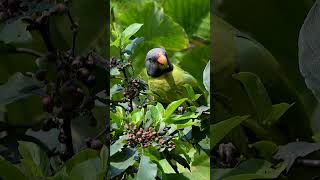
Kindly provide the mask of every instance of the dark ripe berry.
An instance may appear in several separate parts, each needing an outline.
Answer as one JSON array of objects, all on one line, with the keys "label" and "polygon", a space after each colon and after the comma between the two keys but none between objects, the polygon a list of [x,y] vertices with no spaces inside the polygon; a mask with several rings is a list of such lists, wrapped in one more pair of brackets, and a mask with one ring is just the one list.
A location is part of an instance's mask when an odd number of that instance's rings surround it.
[{"label": "dark ripe berry", "polygon": [[185,108],[183,106],[179,106],[181,107],[178,107],[178,113],[183,114],[185,112]]},{"label": "dark ripe berry", "polygon": [[48,112],[52,112],[53,110],[53,106],[54,106],[52,97],[50,96],[44,96],[42,99],[43,106],[45,111]]},{"label": "dark ripe berry", "polygon": [[84,80],[85,80],[89,77],[90,71],[86,68],[81,68],[79,69],[77,74],[78,74],[79,79]]},{"label": "dark ripe berry", "polygon": [[72,80],[67,80],[62,86],[59,91],[60,91],[61,100],[62,102],[62,106],[63,110],[69,111],[76,107],[77,107],[82,103],[84,96],[82,89],[80,88],[76,81]]},{"label": "dark ripe berry", "polygon": [[71,65],[73,69],[77,69],[81,67],[82,65],[82,61],[81,63],[80,57],[76,57],[72,62]]},{"label": "dark ripe berry", "polygon": [[67,8],[66,5],[65,5],[61,3],[60,3],[58,4],[57,4],[55,8],[55,12],[59,13],[57,14],[61,14],[65,12],[66,12]]},{"label": "dark ripe berry", "polygon": [[97,150],[100,150],[101,149],[103,145],[100,140],[96,139],[93,139],[91,142],[90,148]]},{"label": "dark ripe berry", "polygon": [[119,60],[114,57],[112,57],[111,62],[110,64],[111,68],[115,67],[119,65]]},{"label": "dark ripe berry", "polygon": [[46,80],[47,72],[48,71],[44,69],[40,69],[36,71],[35,76],[39,81],[43,81]]},{"label": "dark ripe berry", "polygon": [[66,137],[64,133],[60,132],[58,136],[58,139],[60,143],[64,144],[66,141]]},{"label": "dark ripe berry", "polygon": [[141,130],[137,132],[137,136],[139,136],[143,133],[142,132]]},{"label": "dark ripe berry", "polygon": [[90,69],[92,70],[95,66],[95,62],[92,56],[90,56],[86,59],[85,64],[85,66]]},{"label": "dark ripe berry", "polygon": [[59,72],[58,70],[57,77],[58,81],[63,82],[67,81],[69,77],[68,78],[68,73],[64,70],[60,70]]},{"label": "dark ripe berry", "polygon": [[164,143],[163,139],[159,139],[159,144],[162,145]]},{"label": "dark ripe berry", "polygon": [[94,75],[89,75],[89,76],[85,82],[87,86],[91,87],[95,84],[96,78]]}]

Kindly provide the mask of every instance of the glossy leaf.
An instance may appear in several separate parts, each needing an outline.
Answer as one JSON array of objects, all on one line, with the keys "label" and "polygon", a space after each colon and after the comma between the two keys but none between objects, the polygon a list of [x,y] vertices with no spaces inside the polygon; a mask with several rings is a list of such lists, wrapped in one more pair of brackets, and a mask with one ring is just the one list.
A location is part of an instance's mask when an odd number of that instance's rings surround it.
[{"label": "glossy leaf", "polygon": [[188,98],[183,98],[185,99],[181,99],[170,103],[167,107],[165,111],[165,118],[169,118],[180,105],[184,103],[187,99]]},{"label": "glossy leaf", "polygon": [[145,156],[142,156],[140,162],[139,167],[136,178],[134,179],[138,180],[151,179],[155,179],[155,178],[157,174],[157,166],[156,164],[151,162],[149,157]]},{"label": "glossy leaf", "polygon": [[[49,160],[47,154],[37,145],[33,143],[29,142],[20,141],[19,144],[19,151],[22,157],[26,160],[25,163],[26,166],[31,163],[31,164],[34,163],[35,167],[29,167],[36,170],[34,171],[39,171],[37,169],[39,166],[39,169],[42,175],[48,175],[49,171]],[[40,174],[37,172],[36,172],[36,174]]]},{"label": "glossy leaf", "polygon": [[[214,169],[213,173],[214,179],[221,180],[241,180],[245,179],[249,180],[258,179],[273,179],[278,177],[285,168],[285,166],[280,164],[277,165],[275,169],[273,166],[270,162],[264,160],[258,159],[250,159],[243,162],[238,166],[232,169],[225,170],[221,169]],[[225,171],[222,173],[218,172],[220,171]]]},{"label": "glossy leaf", "polygon": [[2,28],[0,30],[0,41],[2,41],[8,44],[9,43],[24,43],[29,41],[32,40],[32,37],[30,33],[26,30],[27,24],[23,22],[21,21],[23,20],[18,20],[4,24]]},{"label": "glossy leaf", "polygon": [[87,150],[83,150],[76,154],[63,165],[66,167],[66,172],[69,174],[73,168],[77,165],[90,159],[93,159],[97,157],[98,155],[97,151],[90,149],[85,149]]},{"label": "glossy leaf", "polygon": [[295,161],[298,157],[303,157],[311,153],[320,149],[320,144],[318,143],[298,142],[293,142],[285,145],[279,146],[279,150],[278,151],[274,156],[274,158],[280,160],[284,160],[284,164],[286,168],[287,173]]},{"label": "glossy leaf", "polygon": [[1,168],[0,175],[1,179],[6,180],[16,179],[23,180],[27,180],[28,178],[16,167],[10,162],[2,159],[0,159],[0,170]]},{"label": "glossy leaf", "polygon": [[237,116],[220,122],[210,126],[211,138],[211,140],[210,145],[211,149],[215,147],[232,129],[239,125],[249,117],[250,116]]},{"label": "glossy leaf", "polygon": [[246,72],[241,72],[233,75],[234,78],[240,80],[246,90],[251,102],[253,105],[255,109],[257,114],[258,114],[259,122],[263,122],[267,117],[271,111],[272,107],[272,103],[264,86],[259,77],[252,73]]},{"label": "glossy leaf", "polygon": [[[202,20],[206,17],[209,12],[210,8],[210,1],[208,0],[165,0],[163,3],[164,12],[170,16],[178,23],[184,28],[188,35],[193,35],[194,31],[195,33],[202,22]],[[210,27],[208,24],[207,28]]]},{"label": "glossy leaf", "polygon": [[8,104],[13,102],[17,100],[26,98],[32,95],[42,95],[44,94],[44,90],[42,89],[43,85],[41,83],[34,79],[23,74],[18,72],[9,78],[7,83],[4,84],[0,86],[0,104]]},{"label": "glossy leaf", "polygon": [[122,148],[124,147],[125,143],[123,142],[125,138],[125,136],[121,136],[117,141],[110,146],[110,156],[112,156],[118,152],[121,151]]}]

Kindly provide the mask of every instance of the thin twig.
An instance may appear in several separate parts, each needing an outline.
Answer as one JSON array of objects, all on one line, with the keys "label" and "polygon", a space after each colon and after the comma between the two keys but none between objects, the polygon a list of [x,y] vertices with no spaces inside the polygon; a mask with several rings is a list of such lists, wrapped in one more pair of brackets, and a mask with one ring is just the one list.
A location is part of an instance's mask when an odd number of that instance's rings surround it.
[{"label": "thin twig", "polygon": [[72,35],[72,43],[71,56],[74,57],[75,57],[75,51],[76,43],[76,39],[78,31],[78,27],[77,23],[75,23],[74,19],[72,17],[69,9],[68,8],[67,14],[71,24],[71,29],[73,34]]},{"label": "thin twig", "polygon": [[320,160],[304,159],[297,159],[296,163],[299,165],[301,165],[307,167],[320,167]]},{"label": "thin twig", "polygon": [[17,53],[23,53],[35,56],[36,57],[41,57],[45,55],[35,50],[26,48],[16,48],[15,51]]}]

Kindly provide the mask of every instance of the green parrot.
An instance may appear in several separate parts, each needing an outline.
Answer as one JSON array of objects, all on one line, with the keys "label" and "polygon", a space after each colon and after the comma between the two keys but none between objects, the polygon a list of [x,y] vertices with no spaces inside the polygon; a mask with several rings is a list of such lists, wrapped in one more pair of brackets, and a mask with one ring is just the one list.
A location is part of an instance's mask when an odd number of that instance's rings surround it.
[{"label": "green parrot", "polygon": [[200,98],[198,99],[201,104],[205,105],[207,104],[204,91],[200,87],[196,79],[190,74],[179,67],[171,63],[166,52],[164,48],[153,48],[147,53],[145,61],[145,66],[146,68],[143,73],[148,75],[147,82],[148,82],[149,90],[155,95],[155,99],[163,104],[169,104],[173,101],[178,100],[184,98],[188,98],[188,94],[186,89],[183,85],[189,84],[193,89],[195,94],[201,94]]}]

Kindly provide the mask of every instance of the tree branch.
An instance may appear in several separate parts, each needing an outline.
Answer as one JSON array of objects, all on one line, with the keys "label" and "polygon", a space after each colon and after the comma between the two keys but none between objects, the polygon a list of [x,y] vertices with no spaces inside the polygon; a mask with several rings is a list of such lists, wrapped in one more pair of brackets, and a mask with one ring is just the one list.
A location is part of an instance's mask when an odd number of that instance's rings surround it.
[{"label": "tree branch", "polygon": [[299,166],[300,165],[307,167],[320,167],[320,160],[304,159],[297,159],[296,162]]},{"label": "tree branch", "polygon": [[35,50],[26,48],[16,48],[15,51],[17,53],[22,53],[32,55],[36,57],[41,57],[45,55]]}]

